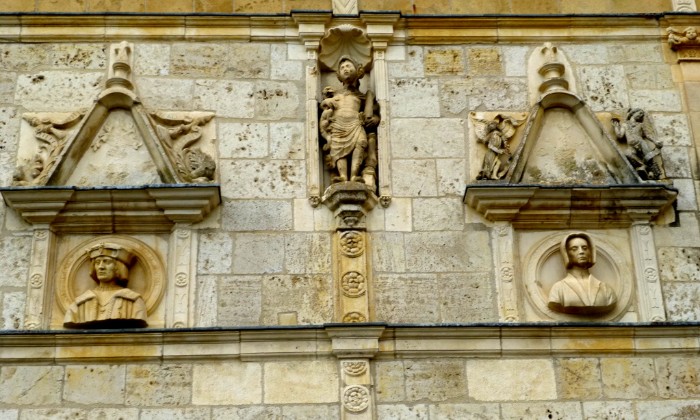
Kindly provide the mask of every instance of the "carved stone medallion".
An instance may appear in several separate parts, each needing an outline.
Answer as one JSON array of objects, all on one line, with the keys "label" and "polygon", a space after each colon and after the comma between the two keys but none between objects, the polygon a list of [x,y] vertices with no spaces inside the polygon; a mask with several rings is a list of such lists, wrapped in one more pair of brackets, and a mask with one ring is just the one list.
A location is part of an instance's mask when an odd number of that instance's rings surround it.
[{"label": "carved stone medallion", "polygon": [[348,297],[359,297],[365,294],[366,290],[366,284],[365,277],[361,273],[354,271],[350,271],[343,275],[341,280],[341,284],[342,290],[344,295]]},{"label": "carved stone medallion", "polygon": [[345,388],[343,392],[343,404],[346,410],[355,413],[359,413],[364,411],[368,408],[370,399],[369,391],[366,387],[359,385],[352,385]]},{"label": "carved stone medallion", "polygon": [[345,231],[340,234],[340,247],[343,254],[347,256],[352,258],[357,257],[363,254],[364,250],[364,239],[363,234],[357,231]]},{"label": "carved stone medallion", "polygon": [[364,361],[343,361],[342,366],[345,373],[351,376],[357,376],[361,375],[367,371],[368,364]]}]

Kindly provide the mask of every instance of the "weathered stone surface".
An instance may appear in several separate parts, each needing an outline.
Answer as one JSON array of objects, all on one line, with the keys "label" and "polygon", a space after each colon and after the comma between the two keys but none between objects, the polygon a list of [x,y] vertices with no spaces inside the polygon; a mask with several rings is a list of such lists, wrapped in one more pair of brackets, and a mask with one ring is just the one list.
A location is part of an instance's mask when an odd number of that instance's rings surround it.
[{"label": "weathered stone surface", "polygon": [[559,396],[567,399],[586,400],[600,399],[602,395],[600,379],[600,371],[598,359],[590,358],[564,358],[556,360],[555,366],[559,384]]},{"label": "weathered stone surface", "polygon": [[431,231],[454,230],[461,230],[464,224],[463,203],[461,199],[456,198],[417,198],[413,200],[413,225],[414,231]]},{"label": "weathered stone surface", "polygon": [[485,48],[480,47],[476,48],[469,48],[467,53],[468,61],[468,71],[471,76],[499,76],[503,74],[503,59],[499,48]]},{"label": "weathered stone surface", "polygon": [[305,164],[297,160],[276,160],[272,161],[252,160],[239,160],[235,161],[221,161],[222,195],[226,198],[271,198],[275,199],[292,198],[302,198],[305,193]]},{"label": "weathered stone surface", "polygon": [[464,194],[464,186],[466,183],[466,161],[463,159],[436,159],[436,164],[438,187],[438,195],[452,195],[462,197]]},{"label": "weathered stone surface", "polygon": [[410,233],[405,235],[406,251],[406,263],[408,272],[422,272],[426,273],[445,272],[460,272],[473,271],[486,272],[492,270],[492,263],[488,233],[484,231],[474,231],[467,234],[463,232],[438,232]]},{"label": "weathered stone surface", "polygon": [[17,89],[15,95],[15,101],[27,109],[39,111],[70,111],[89,107],[97,97],[103,86],[104,71],[79,73],[72,71],[44,71],[30,74],[19,74],[17,80]]},{"label": "weathered stone surface", "polygon": [[680,97],[677,91],[669,90],[630,90],[630,107],[635,107],[644,109],[651,112],[657,111],[660,112],[682,112],[682,106]]},{"label": "weathered stone surface", "polygon": [[270,74],[270,78],[274,80],[300,80],[303,76],[302,63],[299,61],[287,59],[288,46],[284,44],[273,44],[271,47],[271,56],[270,61],[271,65]]},{"label": "weathered stone surface", "polygon": [[679,212],[677,217],[680,226],[654,226],[654,234],[657,247],[700,247],[700,236],[696,235],[687,235],[686,232],[691,231],[695,231],[700,228],[697,217],[693,213],[687,212]]},{"label": "weathered stone surface", "polygon": [[305,159],[304,128],[304,123],[286,122],[281,123],[270,123],[269,127],[270,139],[270,157],[274,159]]},{"label": "weathered stone surface", "polygon": [[[398,402],[405,401],[406,397],[405,388],[405,379],[403,361],[377,361],[374,366],[376,378],[376,395],[378,403]],[[386,407],[390,407],[388,404]]]},{"label": "weathered stone surface", "polygon": [[390,84],[389,88],[391,113],[394,118],[409,117],[440,117],[440,106],[437,80],[431,79],[390,79]]},{"label": "weathered stone surface", "polygon": [[[391,125],[391,153],[394,158],[405,158],[409,159],[424,158],[456,158],[463,157],[465,152],[465,121],[461,119],[449,119],[445,118],[437,119],[407,118],[394,120]],[[439,139],[431,141],[434,137],[439,132]]]},{"label": "weathered stone surface", "polygon": [[39,405],[60,404],[61,400],[61,389],[64,372],[64,368],[60,366],[3,366],[0,370],[0,381],[3,385],[0,388],[0,402],[7,405]]},{"label": "weathered stone surface", "polygon": [[284,251],[286,272],[292,274],[321,273],[330,273],[331,269],[331,235],[324,233],[297,233],[285,235],[285,247]]},{"label": "weathered stone surface", "polygon": [[7,43],[0,46],[0,54],[3,58],[0,64],[0,70],[11,71],[31,71],[36,70],[48,64],[50,51],[52,46],[48,44],[13,44]]},{"label": "weathered stone surface", "polygon": [[139,408],[132,408],[120,407],[118,408],[100,408],[92,409],[87,412],[87,420],[124,420],[129,419],[138,418],[139,412]]},{"label": "weathered stone surface", "polygon": [[583,412],[584,418],[593,420],[594,419],[598,419],[621,420],[629,417],[635,412],[631,402],[611,401],[601,402],[595,401],[593,402],[583,402]]},{"label": "weathered stone surface", "polygon": [[237,78],[248,78],[265,79],[270,77],[270,45],[266,43],[232,43],[227,45],[230,57],[230,61],[226,73],[226,77]]},{"label": "weathered stone surface", "polygon": [[227,55],[228,45],[211,43],[176,43],[171,45],[171,74],[175,75],[193,77],[222,77],[228,68]]},{"label": "weathered stone surface", "polygon": [[527,75],[527,59],[530,51],[528,47],[516,46],[501,46],[503,64],[506,77],[521,77]]},{"label": "weathered stone surface", "polygon": [[26,292],[6,292],[2,294],[2,309],[3,329],[12,330],[23,329],[24,325],[24,317],[26,297]]},{"label": "weathered stone surface", "polygon": [[[479,401],[500,401],[504,400],[523,401],[547,400],[556,398],[556,383],[552,361],[547,359],[529,359],[527,360],[468,360],[467,365],[467,376],[469,387],[469,397]],[[497,388],[499,392],[492,392]]]},{"label": "weathered stone surface", "polygon": [[[578,78],[581,88],[581,93],[585,102],[595,111],[608,111],[612,109],[624,108],[629,106],[624,73],[624,67],[617,65],[611,65],[609,66],[581,66],[578,70]],[[651,110],[644,108],[647,112]]]},{"label": "weathered stone surface", "polygon": [[0,277],[0,287],[22,287],[26,285],[30,262],[32,238],[27,236],[6,236],[0,239],[0,255],[4,256],[0,260],[0,273],[4,273]]},{"label": "weathered stone surface", "polygon": [[339,397],[338,386],[339,381],[336,362],[332,360],[319,361],[306,361],[272,362],[264,364],[264,387],[265,391],[264,400],[265,404],[284,404],[288,403],[303,404],[333,403],[338,401]]},{"label": "weathered stone surface", "polygon": [[331,322],[332,316],[332,280],[329,275],[297,276],[282,275],[263,277],[263,286],[262,325],[278,325],[278,313],[296,312],[299,324],[320,324]]},{"label": "weathered stone surface", "polygon": [[125,365],[77,365],[65,367],[65,381],[63,393],[64,401],[81,404],[124,404],[125,394]]},{"label": "weathered stone surface", "polygon": [[179,79],[166,79],[149,77],[141,78],[137,77],[136,80],[139,90],[139,95],[143,102],[149,107],[159,109],[186,110],[192,109],[195,82],[193,80]]},{"label": "weathered stone surface", "polygon": [[563,420],[577,420],[582,418],[581,407],[578,402],[553,402],[549,403],[527,403],[501,404],[502,410],[501,412],[502,418],[511,419],[534,420],[542,419]]},{"label": "weathered stone surface", "polygon": [[457,79],[439,79],[439,87],[441,111],[441,115],[460,114],[467,109],[469,102],[468,96],[470,91],[470,85],[469,81],[461,78]]},{"label": "weathered stone surface", "polygon": [[657,43],[626,43],[623,49],[619,45],[613,46],[608,46],[609,51],[608,55],[621,62],[645,62],[643,63],[654,62],[663,63],[663,54],[661,50],[661,45]]},{"label": "weathered stone surface", "polygon": [[262,366],[258,363],[234,361],[208,364],[197,364],[193,366],[192,377],[192,403],[198,405],[233,405],[256,404],[262,402],[262,389],[260,385],[262,378]]},{"label": "weathered stone surface", "polygon": [[691,398],[697,399],[700,395],[700,361],[697,357],[679,358],[667,358],[657,358],[654,362],[656,368],[657,382],[660,397],[672,399]]},{"label": "weathered stone surface", "polygon": [[12,72],[2,72],[0,75],[0,101],[3,103],[10,103],[14,101],[14,92],[17,78],[17,74]]},{"label": "weathered stone surface", "polygon": [[55,69],[106,69],[106,58],[108,54],[103,44],[78,44],[69,43],[53,45],[49,54],[49,64]]},{"label": "weathered stone surface", "polygon": [[[609,64],[608,53],[607,47],[603,45],[587,44],[574,44],[565,46],[564,52],[567,58],[574,64],[592,65],[599,64]],[[617,56],[616,53],[613,57]]]},{"label": "weathered stone surface", "polygon": [[262,81],[255,84],[254,100],[255,114],[257,118],[264,119],[277,120],[285,118],[297,118],[301,116],[302,104],[299,85],[291,82]]},{"label": "weathered stone surface", "polygon": [[440,323],[489,322],[494,322],[499,318],[494,301],[493,283],[491,271],[481,273],[466,273],[442,274],[438,276],[437,285],[439,292]]},{"label": "weathered stone surface", "polygon": [[170,62],[171,46],[168,44],[153,44],[141,43],[134,51],[134,72],[136,75],[149,76],[164,76],[170,74]]},{"label": "weathered stone surface", "polygon": [[201,327],[211,327],[217,325],[217,317],[219,301],[217,283],[217,277],[213,276],[205,276],[199,275],[197,278],[196,294],[197,293],[194,315],[194,321],[196,326]]},{"label": "weathered stone surface", "polygon": [[278,200],[232,200],[227,202],[222,211],[222,228],[226,230],[237,231],[267,231],[292,230],[292,206],[290,201]]},{"label": "weathered stone surface", "polygon": [[269,128],[267,124],[261,123],[224,123],[220,123],[220,132],[219,153],[220,158],[262,158],[268,156],[269,132]]},{"label": "weathered stone surface", "polygon": [[687,401],[671,400],[659,400],[655,401],[640,401],[636,403],[637,420],[656,420],[660,419],[669,420],[692,420],[700,418],[700,403],[696,400]]},{"label": "weathered stone surface", "polygon": [[406,232],[412,230],[412,200],[408,198],[393,198],[392,201],[391,206],[385,209],[384,214],[384,229],[387,231],[399,231]]},{"label": "weathered stone surface", "polygon": [[677,209],[682,211],[687,210],[693,211],[697,210],[698,206],[696,198],[696,194],[695,185],[692,179],[674,179],[673,182],[674,187],[679,191],[677,199]]},{"label": "weathered stone surface", "polygon": [[424,55],[423,48],[416,46],[408,46],[405,56],[405,61],[387,61],[388,74],[390,78],[399,78],[422,77],[425,75],[424,70],[424,63],[423,59]]},{"label": "weathered stone surface", "polygon": [[0,168],[1,172],[0,179],[4,185],[10,185],[14,171],[16,167],[17,146],[19,134],[20,120],[17,109],[13,107],[0,107]]},{"label": "weathered stone surface", "polygon": [[377,405],[377,414],[378,418],[389,420],[405,420],[409,419],[416,420],[428,420],[428,407],[422,404],[414,405],[393,404],[391,405],[387,404]]},{"label": "weathered stone surface", "polygon": [[126,404],[130,406],[157,406],[184,405],[189,403],[191,399],[192,366],[176,364],[145,364],[127,366],[126,373]]},{"label": "weathered stone surface", "polygon": [[469,109],[476,111],[496,110],[513,111],[521,111],[528,108],[527,98],[528,92],[526,81],[519,78],[505,78],[501,79],[487,78],[475,78],[471,80],[469,92]]},{"label": "weathered stone surface", "polygon": [[658,248],[659,266],[661,280],[665,282],[674,281],[689,281],[700,282],[700,248],[663,247]]},{"label": "weathered stone surface", "polygon": [[235,236],[233,252],[233,273],[240,274],[279,273],[283,271],[284,263],[284,236],[280,234],[264,234],[257,233],[253,234],[238,234]]},{"label": "weathered stone surface", "polygon": [[211,420],[251,420],[255,419],[268,420],[281,418],[281,407],[268,405],[263,406],[259,405],[253,405],[255,406],[237,407],[213,407]]},{"label": "weathered stone surface", "polygon": [[224,276],[219,279],[218,290],[218,312],[217,319],[218,325],[237,326],[256,325],[260,325],[262,294],[262,279],[258,276]]},{"label": "weathered stone surface", "polygon": [[83,410],[72,408],[46,408],[42,409],[32,409],[22,410],[20,416],[20,420],[80,420],[85,419],[85,413]]},{"label": "weathered stone surface", "polygon": [[334,419],[340,418],[339,407],[336,405],[325,405],[316,404],[312,405],[286,405],[282,406],[282,410],[283,418],[288,419],[321,420]]},{"label": "weathered stone surface", "polygon": [[438,292],[436,274],[399,274],[397,275],[380,275],[375,278],[374,293],[376,302],[375,309],[377,320],[390,323],[435,323],[439,321],[439,309],[437,296]]},{"label": "weathered stone surface", "polygon": [[425,49],[425,59],[424,63],[426,75],[453,75],[464,74],[465,70],[465,65],[464,50],[461,48],[429,47]]},{"label": "weathered stone surface", "polygon": [[662,287],[668,321],[696,321],[700,320],[700,283],[663,283]]},{"label": "weathered stone surface", "polygon": [[691,146],[691,136],[687,119],[685,115],[681,114],[653,114],[652,118],[658,139],[664,146]]},{"label": "weathered stone surface", "polygon": [[206,419],[209,415],[209,408],[184,408],[170,409],[156,408],[154,409],[143,409],[141,410],[139,419],[148,420],[193,420]]},{"label": "weathered stone surface", "polygon": [[625,65],[626,76],[631,89],[672,89],[674,86],[671,72],[668,66],[660,64],[647,65],[646,64]]},{"label": "weathered stone surface", "polygon": [[211,232],[209,233],[200,234],[199,243],[198,272],[202,274],[226,274],[231,272],[233,243],[232,239],[228,233]]},{"label": "weathered stone surface", "polygon": [[375,232],[371,234],[373,256],[371,265],[376,272],[401,272],[405,271],[405,263],[404,236],[402,233],[382,232]]},{"label": "weathered stone surface", "polygon": [[496,420],[501,419],[500,410],[497,404],[443,404],[429,405],[430,419],[449,420],[469,419],[490,420]]},{"label": "weathered stone surface", "polygon": [[197,80],[194,87],[194,107],[202,110],[215,111],[218,117],[243,118],[252,118],[255,113],[255,88],[254,83],[245,81],[218,80],[210,79],[204,79],[202,80]]},{"label": "weathered stone surface", "polygon": [[404,360],[404,370],[406,377],[406,397],[408,401],[433,401],[437,402],[458,399],[467,399],[467,376],[465,370],[465,361],[461,359],[442,359],[438,360]]},{"label": "weathered stone surface", "polygon": [[394,196],[401,197],[424,196],[435,196],[437,193],[437,184],[435,164],[435,160],[399,160],[397,159],[392,161],[392,183]]},{"label": "weathered stone surface", "polygon": [[629,399],[649,398],[656,395],[656,383],[652,358],[601,358],[600,365],[604,396],[608,398]]}]

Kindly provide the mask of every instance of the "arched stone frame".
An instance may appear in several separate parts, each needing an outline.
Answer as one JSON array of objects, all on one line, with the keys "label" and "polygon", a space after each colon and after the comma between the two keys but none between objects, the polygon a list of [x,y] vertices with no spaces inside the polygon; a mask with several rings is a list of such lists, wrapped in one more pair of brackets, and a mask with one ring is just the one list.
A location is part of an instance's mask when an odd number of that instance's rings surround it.
[{"label": "arched stone frame", "polygon": [[[145,302],[148,315],[152,315],[163,301],[166,282],[166,268],[162,258],[159,253],[143,242],[131,237],[119,235],[105,235],[91,238],[86,240],[69,250],[63,260],[59,262],[55,283],[55,302],[61,315],[65,313],[70,304],[82,293],[95,287],[94,281],[89,275],[90,261],[86,251],[92,247],[101,243],[114,243],[129,249],[136,257],[135,264],[129,269],[129,280],[128,287],[141,295]],[[60,320],[52,319],[52,325],[60,324]]]},{"label": "arched stone frame", "polygon": [[522,283],[524,294],[524,298],[540,320],[577,322],[586,321],[617,321],[625,316],[627,312],[636,308],[634,304],[635,288],[635,274],[631,263],[624,252],[602,236],[596,233],[586,232],[593,240],[597,249],[597,258],[596,263],[590,270],[593,275],[613,288],[617,297],[617,303],[611,312],[598,316],[585,316],[565,314],[553,311],[547,307],[548,295],[553,284],[564,277],[566,273],[559,247],[562,239],[568,234],[575,231],[557,231],[546,236],[530,248],[522,260]]}]

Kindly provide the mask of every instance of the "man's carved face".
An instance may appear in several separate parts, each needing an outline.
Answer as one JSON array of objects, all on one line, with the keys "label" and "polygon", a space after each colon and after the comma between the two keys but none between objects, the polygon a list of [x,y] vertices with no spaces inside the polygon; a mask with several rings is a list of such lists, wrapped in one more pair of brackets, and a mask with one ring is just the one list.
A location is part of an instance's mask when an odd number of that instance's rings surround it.
[{"label": "man's carved face", "polygon": [[567,252],[571,265],[586,268],[590,267],[591,263],[591,249],[586,239],[578,237],[570,239],[567,243]]},{"label": "man's carved face", "polygon": [[353,80],[357,79],[358,74],[357,73],[357,69],[352,61],[348,60],[343,60],[340,64],[338,72],[339,73],[339,77],[342,81]]},{"label": "man's carved face", "polygon": [[95,273],[98,280],[102,282],[106,282],[113,281],[116,277],[116,262],[113,258],[106,256],[100,256],[95,258],[93,262],[95,269]]}]

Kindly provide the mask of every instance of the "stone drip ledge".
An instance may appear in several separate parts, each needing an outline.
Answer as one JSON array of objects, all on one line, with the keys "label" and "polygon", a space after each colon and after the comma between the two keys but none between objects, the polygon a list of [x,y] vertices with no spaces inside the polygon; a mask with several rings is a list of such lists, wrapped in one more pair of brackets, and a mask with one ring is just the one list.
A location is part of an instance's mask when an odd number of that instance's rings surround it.
[{"label": "stone drip ledge", "polygon": [[380,323],[354,324],[329,324],[318,326],[181,329],[177,330],[13,331],[0,331],[0,363],[28,363],[33,364],[86,362],[157,361],[236,359],[247,361],[271,359],[326,358],[336,356],[340,358],[361,356],[388,359],[427,357],[541,357],[581,355],[609,355],[698,354],[700,350],[700,322],[682,323],[634,324],[591,323],[563,324],[536,323],[510,324],[391,325]]}]

